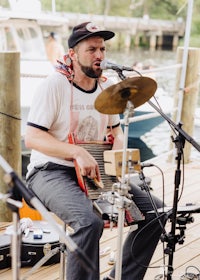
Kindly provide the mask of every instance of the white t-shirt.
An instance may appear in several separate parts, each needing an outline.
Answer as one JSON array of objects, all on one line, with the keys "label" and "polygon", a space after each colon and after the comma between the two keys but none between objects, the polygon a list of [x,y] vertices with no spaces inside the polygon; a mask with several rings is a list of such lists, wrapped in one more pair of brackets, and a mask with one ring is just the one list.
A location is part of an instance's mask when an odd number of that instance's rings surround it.
[{"label": "white t-shirt", "polygon": [[[120,123],[119,115],[108,115],[98,112],[94,107],[95,98],[102,92],[102,90],[113,84],[111,81],[107,80],[99,82],[96,89],[90,92],[85,92],[77,87],[73,86],[63,74],[56,72],[47,78],[46,78],[37,90],[34,97],[28,118],[28,124],[38,127],[47,131],[56,138],[64,142],[68,142],[68,136],[70,132],[73,132],[76,138],[81,141],[103,141],[106,134],[107,126],[114,126]],[[49,161],[67,166],[73,166],[73,161],[67,161],[61,158],[53,157],[44,154],[34,150],[32,150],[30,163],[28,166],[28,173],[36,166],[44,164]],[[107,104],[107,106],[112,106],[112,104]]]}]

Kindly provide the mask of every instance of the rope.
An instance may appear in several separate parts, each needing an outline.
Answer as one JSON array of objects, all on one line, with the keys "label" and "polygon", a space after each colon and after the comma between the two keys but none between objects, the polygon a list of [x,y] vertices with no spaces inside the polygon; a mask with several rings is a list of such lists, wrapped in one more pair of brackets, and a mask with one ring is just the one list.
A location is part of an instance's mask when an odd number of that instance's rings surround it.
[{"label": "rope", "polygon": [[16,117],[9,114],[8,114],[1,112],[0,113],[1,114],[11,118],[18,120],[21,120],[21,118]]}]

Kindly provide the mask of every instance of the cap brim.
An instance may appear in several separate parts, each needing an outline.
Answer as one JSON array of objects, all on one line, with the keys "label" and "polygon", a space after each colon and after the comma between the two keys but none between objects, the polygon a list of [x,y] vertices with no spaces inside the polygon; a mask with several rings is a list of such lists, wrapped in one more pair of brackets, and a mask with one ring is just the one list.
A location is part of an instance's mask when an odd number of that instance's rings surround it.
[{"label": "cap brim", "polygon": [[95,37],[97,36],[102,37],[105,41],[110,39],[114,37],[115,35],[115,33],[111,31],[110,31],[103,30],[99,31],[92,33],[82,36],[79,40],[76,41],[76,44],[83,40],[91,37]]}]

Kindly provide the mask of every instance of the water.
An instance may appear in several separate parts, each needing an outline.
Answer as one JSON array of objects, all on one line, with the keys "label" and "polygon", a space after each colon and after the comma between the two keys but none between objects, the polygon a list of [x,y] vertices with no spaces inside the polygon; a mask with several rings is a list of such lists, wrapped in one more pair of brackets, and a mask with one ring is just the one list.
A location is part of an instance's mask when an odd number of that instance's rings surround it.
[{"label": "water", "polygon": [[[107,56],[108,60],[127,66],[132,66],[136,61],[140,61],[145,63],[150,60],[154,67],[161,67],[170,66],[176,64],[176,51],[150,50],[143,50],[138,48],[129,52],[116,52],[108,53]],[[146,147],[143,153],[147,152],[145,156],[143,154],[143,160],[149,159],[155,156],[158,156],[164,153],[169,151],[171,139],[172,132],[170,127],[168,123],[164,120],[161,124],[142,136],[140,140]],[[156,77],[157,85],[165,90],[172,98],[175,90],[176,69],[169,69],[171,70],[166,70],[159,73],[156,72]],[[188,135],[191,137],[200,145],[200,126],[195,126],[193,135]],[[190,158],[200,160],[200,153],[192,145],[191,150],[191,154]],[[198,102],[198,106],[200,109],[200,102]],[[139,146],[143,148],[140,142]]]}]

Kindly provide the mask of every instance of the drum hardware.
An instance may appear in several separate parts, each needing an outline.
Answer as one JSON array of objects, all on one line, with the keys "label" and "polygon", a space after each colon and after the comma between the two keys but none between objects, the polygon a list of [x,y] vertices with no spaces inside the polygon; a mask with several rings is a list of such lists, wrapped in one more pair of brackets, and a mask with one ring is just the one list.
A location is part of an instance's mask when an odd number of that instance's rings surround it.
[{"label": "drum hardware", "polygon": [[[94,206],[101,215],[102,219],[110,222],[110,228],[112,229],[113,225],[117,226],[118,222],[118,208],[121,207],[121,196],[118,191],[119,185],[120,184],[117,183],[113,184],[113,190],[109,192],[101,194],[98,199],[93,202]],[[124,222],[124,226],[129,226],[137,223],[142,220],[144,220],[144,217],[139,210],[132,199],[132,195],[128,194],[127,196],[124,196],[125,216]]]},{"label": "drum hardware", "polygon": [[[148,77],[130,77],[132,78],[127,78],[120,82],[109,87],[102,91],[100,95],[96,98],[95,103],[95,108],[100,112],[106,114],[123,114],[127,106],[127,102],[130,101],[134,105],[134,109],[140,106],[146,102],[154,95],[157,88],[157,85],[156,81]],[[108,106],[108,104],[112,104],[112,106]]]},{"label": "drum hardware", "polygon": [[[157,88],[157,83],[153,79],[146,77],[139,77],[127,78],[123,75],[122,71],[118,71],[118,74],[122,81],[105,89],[95,100],[95,108],[100,112],[106,114],[124,114],[124,136],[123,149],[122,160],[121,181],[115,185],[116,188],[119,195],[117,202],[118,216],[118,230],[116,267],[115,280],[121,280],[122,264],[122,240],[124,223],[125,215],[125,210],[131,205],[131,200],[127,198],[128,196],[128,186],[126,178],[125,179],[127,164],[127,154],[126,152],[128,144],[128,140],[129,118],[133,116],[134,112],[134,108],[138,107],[150,99],[154,95]],[[107,106],[107,104],[112,104],[112,106]]]},{"label": "drum hardware", "polygon": [[[175,184],[174,193],[173,208],[171,222],[171,230],[168,236],[165,237],[168,243],[167,246],[167,251],[169,252],[168,269],[166,279],[171,280],[173,272],[173,256],[175,249],[175,244],[177,243],[177,239],[175,233],[176,229],[177,215],[178,202],[180,178],[181,173],[180,166],[185,140],[192,144],[199,152],[200,148],[199,144],[182,129],[182,124],[180,123],[177,125],[154,104],[149,100],[152,97],[156,90],[157,86],[155,81],[149,78],[145,79],[145,77],[136,77],[135,80],[132,78],[128,79],[123,75],[122,71],[118,71],[118,75],[123,81],[104,90],[97,98],[95,102],[95,108],[102,113],[109,114],[123,114],[125,107],[127,111],[127,104],[131,102],[135,108],[141,105],[145,102],[148,102],[173,128],[178,132],[178,136],[173,141],[177,149],[177,154],[176,158],[177,162],[177,169],[175,173]],[[121,240],[122,230],[120,230],[118,236],[119,237],[118,242],[118,264],[116,264],[116,280],[121,280]],[[125,153],[127,145],[128,133],[127,134],[128,123],[128,119],[126,113],[124,122],[125,126],[124,130],[125,134],[124,139],[124,152],[123,163],[125,164],[126,159],[125,157]],[[126,185],[124,179],[124,174],[125,168],[123,164],[122,169],[122,181],[120,189],[125,189]],[[120,219],[118,223],[123,226],[124,209],[118,208],[122,210],[120,215]],[[112,106],[107,106],[108,103],[112,104]],[[122,207],[124,206],[122,202]]]},{"label": "drum hardware", "polygon": [[[148,102],[174,129],[174,131],[178,132],[176,138],[172,137],[172,141],[175,145],[175,146],[177,153],[175,158],[177,162],[177,167],[175,171],[174,188],[174,193],[172,210],[171,217],[171,231],[163,237],[162,236],[163,240],[167,242],[167,246],[165,250],[165,251],[168,255],[168,268],[167,275],[164,275],[166,280],[170,280],[172,279],[173,269],[173,262],[176,243],[180,242],[178,237],[177,239],[176,230],[176,225],[178,220],[177,216],[178,212],[179,188],[181,180],[181,168],[180,168],[185,142],[186,141],[193,145],[193,146],[196,150],[200,151],[200,147],[198,143],[183,130],[182,127],[183,124],[181,123],[176,124],[154,104],[149,100]],[[190,213],[189,209],[187,213]]]},{"label": "drum hardware", "polygon": [[[26,201],[41,213],[43,217],[47,220],[52,227],[58,234],[62,243],[64,243],[71,252],[77,255],[77,256],[80,261],[81,265],[83,265],[85,269],[89,271],[93,271],[96,269],[92,261],[88,259],[88,258],[84,253],[74,242],[69,235],[67,235],[65,231],[60,228],[52,216],[40,201],[34,194],[34,193],[27,189],[23,182],[17,175],[12,168],[0,154],[0,165],[4,170],[6,174],[5,178],[6,182],[12,190],[12,194],[22,194]],[[13,213],[13,227],[12,250],[12,266],[13,280],[20,280],[19,274],[20,266],[20,254],[21,236],[21,232],[19,228],[18,208],[15,203],[14,208],[11,203],[7,203],[11,209]],[[13,197],[14,200],[17,197]],[[22,208],[22,204],[20,202],[21,206]]]}]

